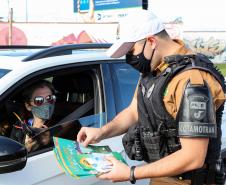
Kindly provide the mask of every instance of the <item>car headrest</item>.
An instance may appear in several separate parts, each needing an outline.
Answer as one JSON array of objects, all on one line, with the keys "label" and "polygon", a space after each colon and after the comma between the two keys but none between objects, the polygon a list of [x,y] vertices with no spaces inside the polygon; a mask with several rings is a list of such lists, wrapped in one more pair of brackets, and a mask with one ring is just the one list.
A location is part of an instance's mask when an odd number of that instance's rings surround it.
[{"label": "car headrest", "polygon": [[93,83],[92,79],[90,75],[86,73],[78,73],[80,74],[75,74],[67,76],[57,76],[53,79],[52,83],[56,91],[58,91],[64,93],[75,93],[73,92],[79,93],[83,93],[92,92],[93,90]]}]

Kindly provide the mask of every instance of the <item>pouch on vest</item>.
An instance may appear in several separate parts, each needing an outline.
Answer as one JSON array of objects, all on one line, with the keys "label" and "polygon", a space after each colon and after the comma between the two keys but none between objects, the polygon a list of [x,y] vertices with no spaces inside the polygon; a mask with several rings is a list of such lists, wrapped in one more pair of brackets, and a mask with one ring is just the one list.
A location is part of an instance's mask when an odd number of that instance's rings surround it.
[{"label": "pouch on vest", "polygon": [[147,162],[153,162],[158,160],[169,154],[168,153],[165,138],[159,133],[156,132],[154,133],[149,132],[148,129],[146,129],[141,132],[141,137],[143,141],[142,143],[144,144],[143,152],[144,154],[144,160]]},{"label": "pouch on vest", "polygon": [[143,152],[141,143],[140,138],[140,129],[138,125],[136,125],[134,126],[129,128],[129,129],[125,135],[123,136],[122,141],[123,145],[125,149],[125,151],[128,157],[132,160],[136,160],[140,161],[143,160]]}]

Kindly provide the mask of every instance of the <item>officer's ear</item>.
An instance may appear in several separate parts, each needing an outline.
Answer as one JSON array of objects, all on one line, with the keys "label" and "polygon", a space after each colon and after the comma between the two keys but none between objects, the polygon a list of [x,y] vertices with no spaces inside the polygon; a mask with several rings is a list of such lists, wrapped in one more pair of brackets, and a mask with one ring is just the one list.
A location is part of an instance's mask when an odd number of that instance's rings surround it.
[{"label": "officer's ear", "polygon": [[151,46],[152,50],[156,48],[157,46],[157,39],[153,36],[149,36],[147,39],[148,42]]},{"label": "officer's ear", "polygon": [[29,103],[25,102],[25,106],[28,111],[31,111],[32,107]]}]

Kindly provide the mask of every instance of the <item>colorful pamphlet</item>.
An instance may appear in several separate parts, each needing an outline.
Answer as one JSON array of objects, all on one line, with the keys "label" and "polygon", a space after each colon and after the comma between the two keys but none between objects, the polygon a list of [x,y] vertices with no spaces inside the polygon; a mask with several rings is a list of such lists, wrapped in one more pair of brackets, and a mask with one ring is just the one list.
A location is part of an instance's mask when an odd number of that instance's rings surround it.
[{"label": "colorful pamphlet", "polygon": [[84,147],[77,142],[75,141],[60,138],[54,137],[53,136],[54,146],[55,144],[54,152],[59,165],[65,173],[69,175],[78,179],[80,178],[84,178],[86,177],[100,175],[98,174],[109,172],[112,168],[112,164],[104,157],[109,156],[113,156],[117,159],[125,163],[126,163],[120,153],[112,151],[109,146],[103,146],[89,145],[88,147]]}]

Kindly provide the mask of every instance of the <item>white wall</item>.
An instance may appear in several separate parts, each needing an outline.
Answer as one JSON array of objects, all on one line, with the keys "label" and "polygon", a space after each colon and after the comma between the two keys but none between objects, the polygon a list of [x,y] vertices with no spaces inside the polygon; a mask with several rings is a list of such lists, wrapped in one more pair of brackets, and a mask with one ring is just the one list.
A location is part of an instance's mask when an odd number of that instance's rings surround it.
[{"label": "white wall", "polygon": [[[226,31],[226,23],[225,19],[226,15],[226,0],[160,0],[149,0],[149,8],[165,22],[171,21],[178,17],[182,17],[184,31]],[[27,22],[65,22],[69,21],[76,22],[76,16],[73,11],[73,0],[0,0],[0,17],[4,17],[6,21],[8,17],[8,8],[12,7],[14,12],[14,21]]]},{"label": "white wall", "polygon": [[226,31],[226,23],[225,19],[226,15],[226,0],[149,0],[149,9],[151,10],[159,17],[164,21],[169,22],[167,21],[172,20],[178,17],[182,17],[184,31]]}]

